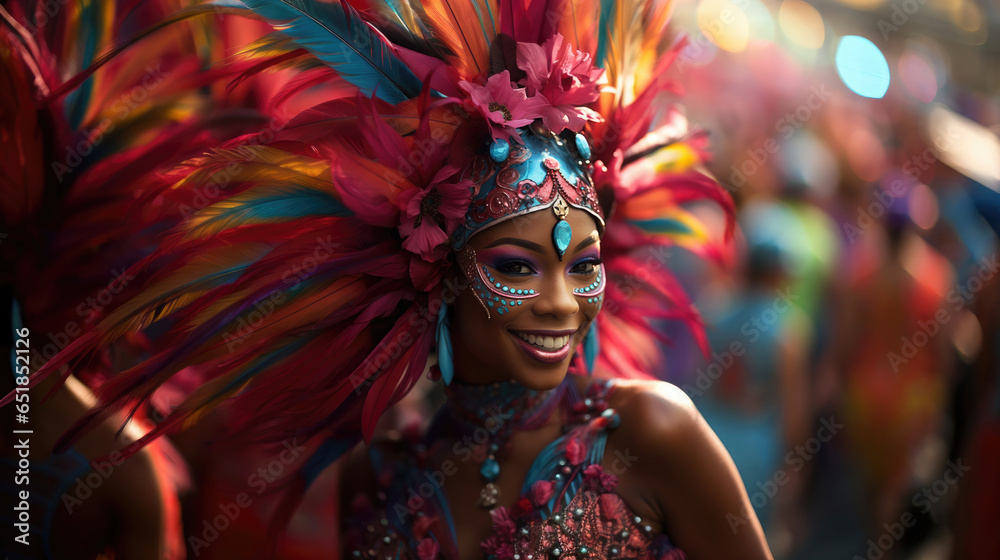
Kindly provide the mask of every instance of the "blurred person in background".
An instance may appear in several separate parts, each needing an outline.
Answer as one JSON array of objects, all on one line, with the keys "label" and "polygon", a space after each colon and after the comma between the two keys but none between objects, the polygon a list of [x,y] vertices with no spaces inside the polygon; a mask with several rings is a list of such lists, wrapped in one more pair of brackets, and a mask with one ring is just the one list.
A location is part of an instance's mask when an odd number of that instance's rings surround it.
[{"label": "blurred person in background", "polygon": [[[714,361],[698,373],[718,380],[703,388],[695,378],[694,400],[708,422],[732,455],[773,549],[778,557],[786,555],[791,547],[791,533],[804,530],[797,518],[806,463],[803,458],[790,457],[786,453],[805,442],[812,422],[809,390],[808,351],[812,347],[814,330],[808,317],[798,305],[801,294],[794,289],[795,257],[788,244],[801,240],[796,225],[797,217],[781,203],[759,202],[744,207],[740,219],[742,230],[748,241],[742,282],[727,304],[707,317]],[[721,377],[712,374],[712,367],[722,368]],[[781,236],[770,235],[778,230],[783,232]],[[740,523],[734,519],[734,531]]]},{"label": "blurred person in background", "polygon": [[905,198],[898,198],[887,210],[878,227],[869,230],[869,242],[882,242],[882,259],[872,268],[860,270],[853,278],[841,325],[844,344],[841,369],[844,377],[844,416],[853,459],[860,470],[863,498],[870,533],[876,537],[884,532],[886,524],[895,523],[910,505],[911,490],[919,470],[926,472],[927,464],[939,465],[942,455],[928,457],[927,452],[942,448],[943,424],[951,364],[947,321],[943,321],[946,295],[954,280],[952,270],[947,260],[915,234],[908,212]]}]

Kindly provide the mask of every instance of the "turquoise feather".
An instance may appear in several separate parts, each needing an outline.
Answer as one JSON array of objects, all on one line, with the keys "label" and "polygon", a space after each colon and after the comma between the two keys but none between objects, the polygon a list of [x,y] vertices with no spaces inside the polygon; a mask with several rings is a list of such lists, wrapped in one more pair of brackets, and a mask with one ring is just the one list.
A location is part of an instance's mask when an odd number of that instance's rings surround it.
[{"label": "turquoise feather", "polygon": [[629,223],[645,231],[664,234],[678,233],[683,234],[693,233],[690,227],[680,221],[669,219],[651,219],[649,220],[629,220]]},{"label": "turquoise feather", "polygon": [[[232,222],[233,226],[282,218],[290,219],[311,216],[330,216],[347,217],[354,213],[330,195],[310,189],[302,189],[290,191],[284,188],[281,192],[247,201],[232,208],[226,209],[199,224],[199,228],[209,227],[222,222]],[[209,210],[215,210],[214,206]]]},{"label": "turquoise feather", "polygon": [[[84,43],[81,47],[79,64],[81,68],[86,68],[94,62],[98,47],[97,43],[103,32],[103,19],[98,8],[98,1],[85,2],[80,18],[80,22],[88,22],[82,26],[89,29],[77,39]],[[94,83],[93,77],[90,77],[76,90],[67,96],[65,107],[66,117],[73,130],[79,129],[91,100]]]},{"label": "turquoise feather", "polygon": [[594,59],[595,65],[605,68],[607,67],[606,59],[610,30],[614,24],[615,17],[615,10],[617,2],[613,0],[602,0],[598,25],[598,44]]},{"label": "turquoise feather", "polygon": [[343,2],[310,2],[302,0],[243,0],[247,7],[293,39],[299,45],[336,70],[340,76],[357,87],[366,95],[375,95],[386,102],[397,104],[418,96],[422,83],[394,53],[391,47],[379,33],[360,17],[352,7]]}]

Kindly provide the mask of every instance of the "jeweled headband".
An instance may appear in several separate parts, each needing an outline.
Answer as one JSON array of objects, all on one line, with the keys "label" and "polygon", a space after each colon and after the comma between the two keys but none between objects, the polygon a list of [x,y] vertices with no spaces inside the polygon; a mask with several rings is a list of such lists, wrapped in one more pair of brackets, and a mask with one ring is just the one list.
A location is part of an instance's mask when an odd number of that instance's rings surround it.
[{"label": "jeweled headband", "polygon": [[570,207],[588,211],[597,221],[602,232],[605,225],[603,213],[598,203],[591,175],[590,146],[584,134],[567,131],[557,135],[538,122],[518,130],[523,144],[496,139],[489,147],[488,153],[483,153],[474,160],[472,172],[473,187],[472,198],[463,227],[456,229],[454,248],[461,249],[470,237],[486,228],[526,214],[551,208],[559,220],[553,230],[553,242],[561,259],[572,237],[572,232],[566,219]]}]

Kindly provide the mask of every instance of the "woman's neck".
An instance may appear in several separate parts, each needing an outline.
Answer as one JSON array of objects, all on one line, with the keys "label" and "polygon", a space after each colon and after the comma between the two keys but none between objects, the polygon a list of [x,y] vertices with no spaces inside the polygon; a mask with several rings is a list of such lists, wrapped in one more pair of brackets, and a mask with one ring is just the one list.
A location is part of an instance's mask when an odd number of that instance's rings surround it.
[{"label": "woman's neck", "polygon": [[443,411],[446,415],[449,430],[458,438],[473,436],[478,442],[486,437],[502,448],[514,431],[536,430],[546,425],[560,403],[570,381],[568,377],[558,387],[544,391],[531,390],[514,381],[506,381],[484,385],[471,385],[455,383],[444,388],[447,399]]}]

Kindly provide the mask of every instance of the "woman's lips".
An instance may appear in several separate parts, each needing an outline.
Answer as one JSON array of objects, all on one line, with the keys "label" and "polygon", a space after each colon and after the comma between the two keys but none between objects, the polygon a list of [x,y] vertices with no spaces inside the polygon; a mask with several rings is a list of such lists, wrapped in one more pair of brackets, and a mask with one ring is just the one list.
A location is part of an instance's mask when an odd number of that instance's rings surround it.
[{"label": "woman's lips", "polygon": [[531,357],[544,363],[558,363],[565,359],[572,349],[573,334],[577,331],[570,330],[566,331],[509,331],[516,344]]}]

